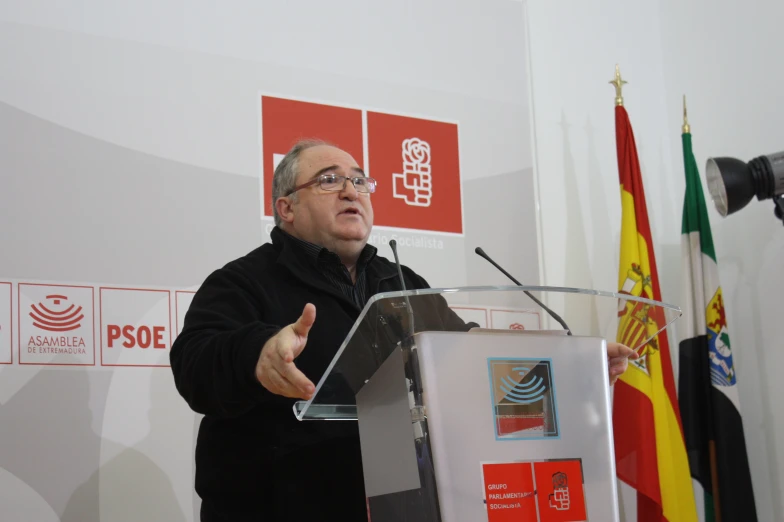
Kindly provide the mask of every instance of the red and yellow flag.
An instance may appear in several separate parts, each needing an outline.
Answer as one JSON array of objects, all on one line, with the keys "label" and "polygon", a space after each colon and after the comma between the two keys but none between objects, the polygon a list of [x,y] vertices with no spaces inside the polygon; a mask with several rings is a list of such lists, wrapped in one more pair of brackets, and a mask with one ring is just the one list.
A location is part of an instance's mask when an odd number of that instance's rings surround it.
[{"label": "red and yellow flag", "polygon": [[[697,517],[689,467],[685,446],[666,332],[662,332],[647,344],[639,360],[632,361],[627,371],[615,385],[613,411],[616,469],[619,478],[637,490],[637,522],[697,522]],[[615,110],[617,153],[621,192],[622,212],[619,282],[619,291],[659,301],[661,295],[640,169],[632,127],[619,94]],[[617,336],[618,342],[634,347],[636,342],[656,333],[665,324],[663,310],[628,302],[620,312]]]}]

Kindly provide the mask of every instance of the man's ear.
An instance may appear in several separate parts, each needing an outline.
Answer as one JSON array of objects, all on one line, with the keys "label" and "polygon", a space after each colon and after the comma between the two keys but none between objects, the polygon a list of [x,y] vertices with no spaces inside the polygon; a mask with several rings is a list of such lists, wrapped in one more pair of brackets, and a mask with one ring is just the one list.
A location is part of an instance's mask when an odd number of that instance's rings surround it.
[{"label": "man's ear", "polygon": [[281,197],[276,200],[275,205],[278,214],[283,222],[290,223],[294,220],[294,214],[293,203],[289,197]]}]

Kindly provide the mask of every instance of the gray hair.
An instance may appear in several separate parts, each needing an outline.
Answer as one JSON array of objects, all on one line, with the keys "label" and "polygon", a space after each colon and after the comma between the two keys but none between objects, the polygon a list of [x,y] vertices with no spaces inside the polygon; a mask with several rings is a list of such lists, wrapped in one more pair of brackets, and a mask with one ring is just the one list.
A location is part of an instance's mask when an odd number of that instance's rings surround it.
[{"label": "gray hair", "polygon": [[[310,148],[321,145],[327,145],[332,146],[332,144],[321,140],[314,139],[300,140],[291,148],[280,162],[274,172],[272,183],[272,203],[274,222],[276,226],[281,226],[281,219],[277,211],[276,204],[277,199],[284,196],[295,188],[299,169],[298,161],[301,153]],[[297,201],[297,195],[295,192],[291,197],[292,201]]]}]

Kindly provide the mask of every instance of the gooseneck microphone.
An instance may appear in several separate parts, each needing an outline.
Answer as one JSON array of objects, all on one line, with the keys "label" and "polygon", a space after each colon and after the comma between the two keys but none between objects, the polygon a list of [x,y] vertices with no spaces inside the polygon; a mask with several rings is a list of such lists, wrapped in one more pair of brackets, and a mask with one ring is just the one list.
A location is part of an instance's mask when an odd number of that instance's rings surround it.
[{"label": "gooseneck microphone", "polygon": [[[398,256],[396,245],[396,241],[393,239],[388,242],[393,252],[393,253],[398,274],[402,290],[407,291]],[[415,332],[414,323],[414,314],[407,294],[404,297],[408,311],[410,336],[413,338]]]},{"label": "gooseneck microphone", "polygon": [[[534,301],[538,305],[542,308],[553,318],[567,331],[567,335],[573,335],[570,329],[561,317],[545,305],[528,291],[524,289],[524,293]],[[474,252],[488,261],[511,280],[519,286],[524,286],[510,274],[487,255],[481,247],[477,247]]]}]

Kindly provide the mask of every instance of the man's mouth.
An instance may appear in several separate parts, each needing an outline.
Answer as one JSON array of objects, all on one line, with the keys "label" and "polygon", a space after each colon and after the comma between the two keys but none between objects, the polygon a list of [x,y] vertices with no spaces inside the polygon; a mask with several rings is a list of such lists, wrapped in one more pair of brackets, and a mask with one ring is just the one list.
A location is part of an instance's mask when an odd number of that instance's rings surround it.
[{"label": "man's mouth", "polygon": [[358,209],[354,208],[349,208],[340,212],[340,214],[359,215],[360,213]]}]

